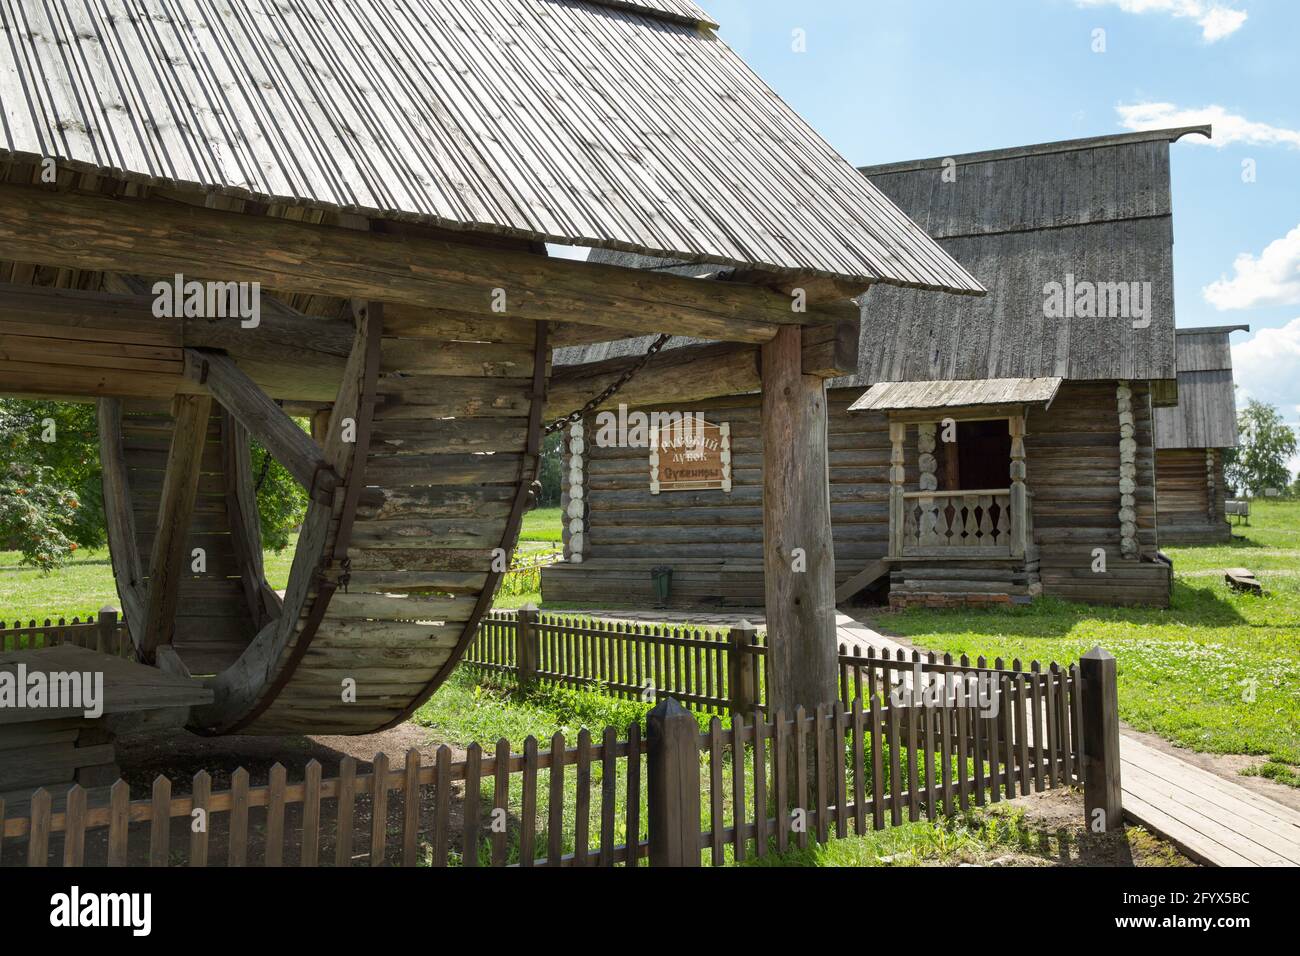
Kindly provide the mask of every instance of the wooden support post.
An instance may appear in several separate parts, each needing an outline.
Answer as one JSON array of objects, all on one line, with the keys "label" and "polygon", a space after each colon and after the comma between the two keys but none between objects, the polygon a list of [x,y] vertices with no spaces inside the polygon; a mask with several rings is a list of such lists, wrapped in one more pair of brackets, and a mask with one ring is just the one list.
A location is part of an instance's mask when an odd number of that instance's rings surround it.
[{"label": "wooden support post", "polygon": [[185,354],[186,376],[205,389],[254,437],[280,462],[307,491],[312,500],[331,505],[339,479],[324,450],[229,357],[219,353],[186,349]]},{"label": "wooden support post", "polygon": [[1009,504],[1011,512],[1010,544],[1012,558],[1022,558],[1033,544],[1029,537],[1028,497],[1026,485],[1026,457],[1024,441],[1025,429],[1025,416],[1014,416],[1009,419],[1009,431],[1011,439],[1009,477],[1010,481]]},{"label": "wooden support post", "polygon": [[757,644],[757,629],[747,621],[728,630],[728,672],[729,708],[732,715],[747,715],[753,713],[759,705],[756,683],[756,672],[747,647]]},{"label": "wooden support post", "polygon": [[212,402],[207,395],[177,395],[173,402],[174,429],[167,461],[151,558],[146,609],[139,655],[144,662],[153,663],[157,647],[172,641],[179,598],[179,589],[189,555],[187,548]]},{"label": "wooden support post", "polygon": [[539,659],[539,642],[536,628],[538,615],[536,608],[527,606],[520,609],[517,613],[516,642],[516,656],[519,682],[522,687],[530,687],[536,684]]},{"label": "wooden support post", "polygon": [[888,552],[890,557],[901,557],[903,553],[903,541],[905,518],[905,460],[904,445],[907,427],[905,422],[891,421],[889,426],[891,446],[891,462],[889,474],[890,482]]},{"label": "wooden support post", "polygon": [[97,621],[96,636],[96,648],[98,652],[116,655],[118,651],[118,646],[116,638],[119,616],[119,610],[111,605],[101,608]]},{"label": "wooden support post", "polygon": [[834,561],[830,508],[825,381],[801,371],[801,335],[798,327],[784,327],[762,350],[763,378],[762,410],[765,603],[771,680],[767,703],[773,712],[803,706],[811,710],[836,698],[837,663],[835,634]]},{"label": "wooden support post", "polygon": [[647,717],[649,858],[651,867],[698,867],[700,863],[700,797],[699,730],[696,719],[674,699],[668,698],[659,703]]},{"label": "wooden support post", "polygon": [[1121,768],[1117,687],[1117,662],[1113,655],[1098,646],[1083,655],[1079,662],[1082,687],[1082,739],[1086,824],[1093,832],[1109,832],[1120,827],[1122,820]]}]

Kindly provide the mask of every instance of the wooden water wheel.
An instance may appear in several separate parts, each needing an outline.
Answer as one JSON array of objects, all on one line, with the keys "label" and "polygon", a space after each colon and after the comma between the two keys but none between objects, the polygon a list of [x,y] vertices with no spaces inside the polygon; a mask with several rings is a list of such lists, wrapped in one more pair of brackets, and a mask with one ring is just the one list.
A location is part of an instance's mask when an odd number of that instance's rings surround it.
[{"label": "wooden water wheel", "polygon": [[[186,349],[186,375],[202,392],[177,395],[170,415],[158,403],[100,400],[101,439],[113,566],[134,642],[141,658],[207,678],[216,702],[191,714],[193,728],[212,733],[368,733],[402,722],[445,680],[465,649],[501,578],[537,477],[548,350],[546,323],[499,324],[489,343],[431,339],[423,326],[396,321],[386,330],[382,305],[358,308],[356,338],[319,444],[306,435],[223,353]],[[310,490],[310,500],[282,601],[264,581],[248,442],[248,421],[260,435],[281,434],[280,457]],[[191,506],[179,531],[176,513],[159,514],[170,483],[192,482]],[[166,568],[168,550],[183,559],[173,562],[180,581],[151,587],[145,568]],[[172,534],[186,535],[184,542],[159,540]]]}]

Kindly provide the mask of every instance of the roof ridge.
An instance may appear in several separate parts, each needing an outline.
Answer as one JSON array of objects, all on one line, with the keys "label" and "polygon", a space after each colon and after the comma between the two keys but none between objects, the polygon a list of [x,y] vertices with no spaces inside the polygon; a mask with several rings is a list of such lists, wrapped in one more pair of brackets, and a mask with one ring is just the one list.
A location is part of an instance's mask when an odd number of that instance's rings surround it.
[{"label": "roof ridge", "polygon": [[1172,143],[1187,135],[1196,134],[1212,137],[1212,126],[1208,125],[1179,127],[1130,133],[1114,134],[999,149],[972,152],[858,167],[862,173],[871,176],[941,167],[950,162],[963,165],[1009,160],[1029,156],[1057,154],[1143,142],[1166,141]]}]

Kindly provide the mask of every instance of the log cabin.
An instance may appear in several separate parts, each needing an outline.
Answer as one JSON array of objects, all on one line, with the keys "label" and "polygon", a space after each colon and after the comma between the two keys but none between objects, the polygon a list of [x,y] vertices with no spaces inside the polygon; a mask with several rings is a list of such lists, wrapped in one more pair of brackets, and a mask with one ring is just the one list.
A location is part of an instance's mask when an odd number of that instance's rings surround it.
[{"label": "log cabin", "polygon": [[1248,325],[1178,329],[1176,335],[1178,406],[1156,409],[1156,449],[1157,511],[1162,544],[1208,544],[1227,541],[1232,537],[1224,503],[1228,495],[1224,471],[1226,451],[1239,445],[1230,335],[1235,331],[1250,331]]},{"label": "log cabin", "polygon": [[[788,440],[768,442],[770,554],[803,535],[829,543],[822,394],[829,369],[818,346],[859,321],[853,298],[877,282],[978,297],[984,288],[795,114],[718,37],[711,19],[690,0],[313,0],[290,4],[140,1],[126,7],[19,0],[0,10],[0,393],[96,402],[112,570],[138,662],[204,684],[211,700],[190,710],[187,725],[206,734],[369,733],[402,722],[449,677],[491,603],[535,490],[553,348],[646,333],[703,337],[762,365],[763,388],[779,395],[760,425]],[[819,551],[798,576],[777,560],[767,575],[774,707],[816,706],[834,695],[833,568]],[[249,441],[256,438],[306,488],[310,503],[282,596],[265,581]],[[734,269],[726,285],[547,255],[547,243],[596,247]]]},{"label": "log cabin", "polygon": [[[1117,135],[871,167],[861,172],[990,289],[987,298],[930,300],[905,290],[877,288],[862,296],[856,371],[828,378],[827,458],[837,599],[871,595],[896,607],[1026,602],[1041,594],[1082,602],[1168,605],[1172,571],[1159,553],[1153,411],[1176,400],[1169,146],[1188,133],[1210,134],[1208,126]],[[599,411],[572,427],[565,453],[565,561],[543,571],[543,597],[550,604],[598,600],[636,604],[656,599],[655,580],[671,580],[667,604],[758,606],[764,590],[764,402],[755,365],[698,339],[675,339],[653,358],[606,405],[663,413],[696,413],[725,433],[725,482],[655,488],[653,460],[668,452],[599,441]],[[639,337],[560,350],[551,396],[572,401],[571,386],[611,383],[637,366],[652,340]],[[593,257],[660,273],[694,275],[723,286],[737,275],[687,262],[597,251]],[[817,346],[825,364],[834,365],[852,344],[828,334]]]}]

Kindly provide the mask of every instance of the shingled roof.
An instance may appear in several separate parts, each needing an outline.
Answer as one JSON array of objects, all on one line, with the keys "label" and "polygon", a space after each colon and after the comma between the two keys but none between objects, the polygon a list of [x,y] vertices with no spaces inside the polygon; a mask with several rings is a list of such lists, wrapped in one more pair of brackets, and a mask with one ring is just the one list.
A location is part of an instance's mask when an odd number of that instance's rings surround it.
[{"label": "shingled roof", "polygon": [[[874,291],[864,300],[860,375],[842,384],[864,386],[878,382],[1059,377],[1068,380],[1174,380],[1176,371],[1169,144],[1190,133],[1210,134],[1208,126],[1099,137],[864,168],[863,173],[990,289],[986,299],[933,301],[888,288]],[[1150,283],[1151,309],[1149,325],[1119,317],[1048,317],[1044,311],[1047,285],[1077,283]]]},{"label": "shingled roof", "polygon": [[1238,445],[1235,390],[1230,339],[1232,331],[1250,331],[1249,325],[1177,329],[1178,397],[1177,407],[1155,409],[1156,448],[1162,449],[1230,448]]},{"label": "shingled roof", "polygon": [[[987,379],[1032,381],[1045,379],[1175,381],[1175,361],[1169,144],[1190,133],[1210,134],[1209,126],[1098,137],[869,167],[862,171],[987,286],[990,294],[980,299],[921,296],[904,289],[876,288],[864,297],[859,373],[830,382],[833,387],[864,387],[883,382],[944,382]],[[1147,329],[1113,318],[1048,319],[1044,314],[1044,285],[1053,281],[1064,283],[1069,275],[1093,282],[1150,281],[1153,313]],[[577,364],[644,352],[653,336],[557,351],[556,364]],[[699,275],[708,270],[672,261],[597,251],[593,260]]]},{"label": "shingled roof", "polygon": [[136,0],[80,0],[76,3],[12,0],[0,7],[0,158],[46,159],[115,178],[447,227],[776,271],[978,294],[982,288],[783,102],[711,30],[707,15],[689,0]]}]

